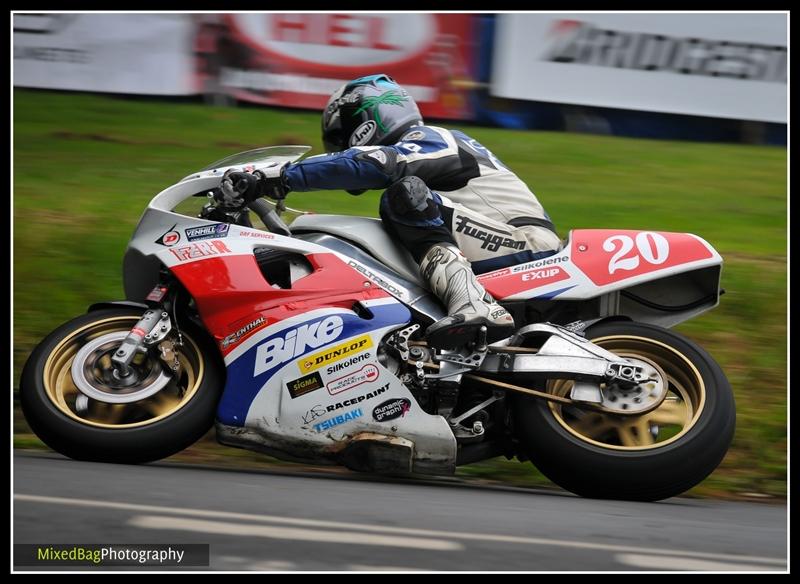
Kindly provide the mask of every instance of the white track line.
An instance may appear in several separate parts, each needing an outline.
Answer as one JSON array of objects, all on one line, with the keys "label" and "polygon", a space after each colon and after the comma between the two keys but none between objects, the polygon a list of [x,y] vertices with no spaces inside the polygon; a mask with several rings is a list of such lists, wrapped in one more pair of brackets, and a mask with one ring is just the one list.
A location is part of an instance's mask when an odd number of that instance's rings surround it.
[{"label": "white track line", "polygon": [[387,534],[399,534],[437,538],[489,542],[497,542],[524,545],[563,547],[567,548],[604,551],[618,553],[676,556],[714,560],[726,562],[751,562],[783,566],[787,561],[780,558],[651,548],[577,541],[492,534],[461,533],[412,528],[406,528],[275,516],[200,509],[178,508],[127,503],[20,494],[15,494],[14,498],[18,501],[84,507],[115,509],[127,511],[224,519],[251,522],[263,522],[312,527],[318,529],[344,529]]},{"label": "white track line", "polygon": [[417,538],[346,531],[330,531],[248,523],[238,523],[148,515],[137,515],[126,523],[131,526],[150,529],[175,530],[237,536],[261,537],[274,539],[362,545],[444,551],[456,551],[465,549],[462,544],[441,539]]},{"label": "white track line", "polygon": [[617,562],[638,568],[648,570],[681,571],[755,571],[762,572],[769,569],[762,565],[715,561],[675,556],[660,556],[637,554],[616,554],[615,558]]}]

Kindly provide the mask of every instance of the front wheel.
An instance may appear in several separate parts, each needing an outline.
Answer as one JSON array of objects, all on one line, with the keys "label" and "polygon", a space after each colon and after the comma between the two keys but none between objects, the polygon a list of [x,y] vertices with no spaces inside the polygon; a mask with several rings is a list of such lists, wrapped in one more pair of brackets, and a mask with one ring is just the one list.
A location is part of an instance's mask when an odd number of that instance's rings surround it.
[{"label": "front wheel", "polygon": [[[680,494],[701,482],[720,464],[732,441],[735,425],[735,406],[731,387],[720,367],[707,352],[688,339],[664,328],[640,323],[615,322],[600,324],[589,329],[586,336],[596,344],[619,356],[649,361],[659,366],[666,376],[667,392],[659,407],[640,415],[613,415],[537,399],[517,397],[514,402],[515,432],[523,449],[533,464],[555,483],[570,491],[585,497],[649,501],[662,499]],[[555,379],[547,384],[547,393],[568,397],[574,382]]]},{"label": "front wheel", "polygon": [[[183,346],[175,345],[174,355],[179,365],[177,373],[173,374],[162,360],[151,353],[138,355],[131,364],[134,374],[133,379],[121,381],[112,367],[111,356],[122,340],[141,317],[141,311],[128,308],[114,308],[90,312],[66,323],[48,335],[33,351],[24,367],[20,384],[20,401],[24,415],[35,434],[52,449],[72,459],[124,463],[139,463],[165,458],[191,445],[211,428],[224,380],[221,359],[212,341],[198,328],[181,324]],[[80,392],[75,382],[75,375],[83,376],[89,388]]]}]

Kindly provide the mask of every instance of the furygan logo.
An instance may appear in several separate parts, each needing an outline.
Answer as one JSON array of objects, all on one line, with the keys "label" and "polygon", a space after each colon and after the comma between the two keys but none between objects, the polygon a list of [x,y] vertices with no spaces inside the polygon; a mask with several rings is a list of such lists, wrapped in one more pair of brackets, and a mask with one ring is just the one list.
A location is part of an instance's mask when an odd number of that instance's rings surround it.
[{"label": "furygan logo", "polygon": [[517,241],[510,237],[510,233],[506,232],[500,231],[493,227],[476,221],[464,216],[458,215],[456,218],[456,231],[468,236],[482,241],[481,248],[490,251],[496,251],[501,247],[507,247],[513,249],[522,250],[525,246],[525,241]]}]

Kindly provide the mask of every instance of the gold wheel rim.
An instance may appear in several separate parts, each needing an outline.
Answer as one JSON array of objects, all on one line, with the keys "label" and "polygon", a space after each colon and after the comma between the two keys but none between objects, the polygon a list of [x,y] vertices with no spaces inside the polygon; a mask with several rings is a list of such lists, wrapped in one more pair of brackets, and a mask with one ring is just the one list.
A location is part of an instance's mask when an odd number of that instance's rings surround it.
[{"label": "gold wheel rim", "polygon": [[[567,407],[551,401],[549,407],[558,423],[574,436],[585,442],[604,448],[627,451],[637,451],[661,448],[680,439],[697,423],[705,404],[706,392],[702,376],[692,362],[682,353],[673,347],[652,339],[627,335],[614,335],[593,339],[592,342],[622,357],[642,357],[658,364],[666,375],[667,394],[660,406],[651,411],[637,416],[631,415],[619,416]],[[573,384],[572,380],[553,380],[548,383],[548,393],[561,396],[568,396]]]},{"label": "gold wheel rim", "polygon": [[45,392],[50,400],[62,413],[83,424],[101,428],[123,429],[140,427],[152,424],[172,415],[189,403],[196,393],[203,379],[204,368],[199,349],[194,341],[184,333],[183,337],[184,347],[174,347],[180,366],[179,377],[153,396],[135,402],[112,404],[90,399],[86,413],[80,412],[76,405],[76,400],[81,394],[72,380],[71,367],[76,354],[86,342],[111,333],[130,330],[139,319],[135,316],[119,316],[96,321],[73,331],[52,350],[44,366],[43,377]]}]

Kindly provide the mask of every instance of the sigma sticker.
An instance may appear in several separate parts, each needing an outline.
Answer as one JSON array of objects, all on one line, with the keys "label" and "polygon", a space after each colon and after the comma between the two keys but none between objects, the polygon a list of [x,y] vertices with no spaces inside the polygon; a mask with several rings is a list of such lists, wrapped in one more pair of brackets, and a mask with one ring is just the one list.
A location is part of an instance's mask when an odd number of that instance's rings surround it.
[{"label": "sigma sticker", "polygon": [[316,370],[324,366],[328,363],[372,347],[372,341],[370,335],[363,335],[347,341],[323,351],[309,356],[298,364],[301,373],[308,373]]},{"label": "sigma sticker", "polygon": [[[287,362],[302,355],[309,349],[315,349],[334,341],[343,333],[343,321],[340,316],[332,315],[319,321],[299,326],[269,339],[258,347],[256,355],[253,376],[255,377],[277,366]],[[306,370],[300,363],[301,373],[309,373],[319,367],[309,366]]]},{"label": "sigma sticker", "polygon": [[361,408],[358,408],[345,413],[313,425],[313,430],[319,433],[323,431],[359,418],[363,416],[363,412]]},{"label": "sigma sticker", "polygon": [[225,349],[238,342],[248,333],[260,327],[266,323],[266,320],[262,317],[260,317],[255,320],[245,325],[235,332],[223,338],[220,344],[223,349]]},{"label": "sigma sticker", "polygon": [[230,225],[226,223],[217,223],[217,224],[184,229],[187,239],[190,242],[208,239],[215,239],[227,237],[229,231]]},{"label": "sigma sticker", "polygon": [[375,407],[372,413],[374,420],[378,422],[382,422],[396,419],[405,415],[410,410],[411,404],[410,400],[406,398],[398,398],[386,401]]},{"label": "sigma sticker", "polygon": [[375,365],[367,364],[357,371],[344,376],[329,382],[326,386],[330,395],[335,395],[362,384],[377,381],[379,374],[379,370]]},{"label": "sigma sticker", "polygon": [[323,383],[319,373],[316,372],[291,381],[285,384],[288,390],[292,399],[305,395],[323,387]]},{"label": "sigma sticker", "polygon": [[365,145],[371,140],[375,133],[377,128],[376,122],[372,120],[368,120],[357,127],[351,136],[350,141],[350,146],[354,146]]},{"label": "sigma sticker", "polygon": [[166,232],[158,239],[154,242],[167,247],[171,247],[179,242],[181,237],[179,232],[175,230],[176,224],[175,224]]}]

